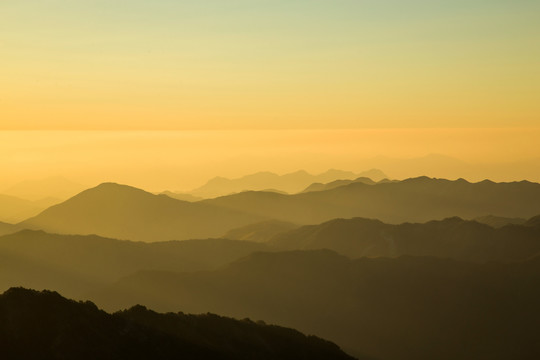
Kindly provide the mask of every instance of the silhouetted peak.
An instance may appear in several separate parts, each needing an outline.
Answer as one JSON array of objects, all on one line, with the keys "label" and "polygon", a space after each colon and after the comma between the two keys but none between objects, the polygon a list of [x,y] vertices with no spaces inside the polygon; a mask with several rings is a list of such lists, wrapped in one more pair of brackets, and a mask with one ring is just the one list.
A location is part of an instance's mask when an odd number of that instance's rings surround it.
[{"label": "silhouetted peak", "polygon": [[0,299],[13,303],[27,303],[32,300],[45,299],[50,303],[52,301],[59,301],[66,300],[58,292],[54,291],[47,290],[39,291],[31,289],[27,289],[22,287],[12,287],[7,290],[1,295],[0,294]]},{"label": "silhouetted peak", "polygon": [[[124,197],[127,196],[152,197],[156,197],[158,196],[151,193],[141,189],[127,185],[110,182],[105,182],[93,188],[88,189],[84,191],[70,199],[84,198],[93,197],[105,197],[110,200],[118,196]],[[167,197],[168,199],[173,200],[173,199]]]},{"label": "silhouetted peak", "polygon": [[464,222],[465,220],[457,216],[452,216],[454,217],[448,217],[438,222],[443,223],[449,223],[453,224],[460,223]]},{"label": "silhouetted peak", "polygon": [[423,183],[430,182],[436,180],[435,178],[431,178],[427,176],[418,176],[420,177],[409,178],[402,181],[402,182],[407,183]]},{"label": "silhouetted peak", "polygon": [[359,182],[361,181],[375,183],[371,178],[363,176],[360,177],[356,177],[358,178],[354,179],[354,181],[359,181]]},{"label": "silhouetted peak", "polygon": [[117,183],[113,182],[105,182],[100,184],[93,188],[91,189],[98,190],[104,190],[108,191],[110,190],[114,191],[118,190],[129,191],[145,191],[131,186]]},{"label": "silhouetted peak", "polygon": [[345,224],[368,225],[383,225],[385,224],[381,221],[377,219],[373,219],[360,217],[356,217],[354,218],[347,219],[341,218],[339,218],[328,221],[320,225],[322,227],[336,226],[340,226]]},{"label": "silhouetted peak", "polygon": [[533,217],[526,221],[524,225],[532,227],[540,227],[540,215]]}]

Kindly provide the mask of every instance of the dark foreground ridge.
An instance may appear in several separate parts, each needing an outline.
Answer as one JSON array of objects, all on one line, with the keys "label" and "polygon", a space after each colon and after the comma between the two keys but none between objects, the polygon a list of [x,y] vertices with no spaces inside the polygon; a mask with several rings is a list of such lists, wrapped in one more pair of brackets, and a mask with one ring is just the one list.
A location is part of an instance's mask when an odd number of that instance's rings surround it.
[{"label": "dark foreground ridge", "polygon": [[354,359],[339,349],[337,345],[313,336],[306,336],[295,330],[248,320],[237,320],[212,314],[200,315],[172,314],[159,314],[139,305],[112,315],[98,309],[92,302],[78,302],[64,298],[56,292],[46,291],[39,292],[22,288],[11,288],[0,296],[0,345],[2,358],[9,359],[155,359],[348,359]]}]

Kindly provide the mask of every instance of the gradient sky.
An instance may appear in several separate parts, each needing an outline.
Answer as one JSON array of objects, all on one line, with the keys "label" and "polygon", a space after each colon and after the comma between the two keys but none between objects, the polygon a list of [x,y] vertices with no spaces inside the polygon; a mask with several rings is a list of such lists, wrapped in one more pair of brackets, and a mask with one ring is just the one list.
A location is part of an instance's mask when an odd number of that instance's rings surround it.
[{"label": "gradient sky", "polygon": [[457,127],[539,127],[540,118],[540,1],[534,0],[193,0],[1,0],[0,7],[0,129],[111,130],[147,129],[259,129]]},{"label": "gradient sky", "polygon": [[[335,167],[358,171],[377,166],[393,177],[424,175],[478,179],[489,177],[501,180],[540,179],[540,6],[539,0],[145,0],[0,0],[0,150],[1,186],[32,178],[62,175],[87,184],[115,180],[152,189],[189,189],[216,175],[240,176],[251,172],[269,170],[281,173],[303,169],[316,172]],[[519,162],[520,166],[480,167],[453,167],[436,157],[413,169],[407,162],[389,162],[380,158],[414,158],[436,153],[477,164]]]}]

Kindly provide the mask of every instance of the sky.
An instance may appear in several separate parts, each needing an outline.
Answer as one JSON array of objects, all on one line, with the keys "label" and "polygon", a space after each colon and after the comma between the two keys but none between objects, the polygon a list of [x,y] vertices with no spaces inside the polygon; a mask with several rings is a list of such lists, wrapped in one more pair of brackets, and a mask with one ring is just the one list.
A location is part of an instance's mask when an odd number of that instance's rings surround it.
[{"label": "sky", "polygon": [[193,1],[171,0],[1,0],[0,7],[1,128],[6,129],[144,129],[175,129],[358,128],[539,126],[540,105],[540,2],[533,0],[444,0],[203,0]]},{"label": "sky", "polygon": [[[1,166],[9,166],[15,177],[45,175],[52,164],[65,164],[58,172],[69,173],[75,169],[66,156],[85,158],[87,174],[109,174],[102,169],[119,167],[113,160],[146,147],[159,158],[190,158],[179,165],[185,169],[206,159],[235,159],[254,154],[241,144],[275,139],[249,168],[240,160],[227,162],[226,170],[246,171],[263,170],[261,160],[274,156],[267,166],[283,171],[325,159],[311,168],[329,167],[345,154],[350,161],[377,156],[417,156],[439,153],[469,161],[522,160],[540,157],[531,138],[540,128],[540,2],[531,0],[313,0],[0,0],[0,131],[5,141]],[[163,151],[161,132],[169,132],[169,138],[193,141],[190,154],[175,153],[183,149],[172,145]],[[106,147],[108,156],[103,156],[102,132],[117,132],[104,137],[143,139]],[[64,153],[35,151],[37,144],[62,143]],[[304,160],[290,161],[280,153],[301,146]],[[74,137],[97,155],[77,146],[65,147]],[[23,158],[34,159],[30,164],[13,160]],[[328,131],[313,136],[312,130]],[[32,174],[20,163],[36,170]]]}]

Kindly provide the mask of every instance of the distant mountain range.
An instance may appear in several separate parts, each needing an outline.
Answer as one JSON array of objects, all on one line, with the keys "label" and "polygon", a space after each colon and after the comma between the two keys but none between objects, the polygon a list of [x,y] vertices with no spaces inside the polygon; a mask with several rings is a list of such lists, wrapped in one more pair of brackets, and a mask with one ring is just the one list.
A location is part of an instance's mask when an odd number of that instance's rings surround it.
[{"label": "distant mountain range", "polygon": [[11,223],[17,223],[37,214],[49,207],[60,202],[60,199],[49,197],[34,201],[24,199],[9,195],[0,194],[0,221]]},{"label": "distant mountain range", "polygon": [[[157,195],[125,185],[106,183],[86,190],[23,221],[14,224],[0,221],[0,292],[13,286],[55,289],[70,297],[92,300],[108,310],[125,309],[139,303],[160,311],[171,311],[177,314],[157,314],[140,306],[112,315],[99,311],[94,304],[71,302],[51,292],[37,293],[15,288],[0,297],[0,354],[6,358],[27,359],[71,358],[123,358],[118,354],[127,354],[132,358],[171,358],[171,353],[183,358],[209,359],[348,359],[335,345],[291,330],[214,316],[190,316],[175,312],[204,313],[210,312],[238,318],[262,319],[330,339],[360,358],[395,360],[439,359],[540,359],[537,329],[540,319],[540,184],[526,181],[508,183],[455,181],[422,177],[396,181],[368,178],[335,170],[318,177],[302,172],[280,176],[268,173],[246,178],[212,183],[204,191],[260,184],[272,191],[248,191],[199,201],[194,195],[168,193]],[[35,202],[6,196],[0,198],[0,216],[3,198],[10,216]],[[295,194],[281,194],[275,177],[298,187]],[[91,344],[89,352],[80,353],[86,344]],[[300,187],[301,179],[310,181]]]},{"label": "distant mountain range", "polygon": [[360,182],[355,182],[329,190],[315,191],[292,195],[287,195],[270,192],[247,192],[196,202],[189,202],[173,199],[165,195],[155,195],[132,187],[110,183],[105,183],[87,190],[64,202],[49,208],[38,215],[18,224],[19,228],[38,229],[53,233],[76,234],[95,234],[106,237],[145,241],[177,240],[198,238],[219,237],[231,230],[261,221],[274,220],[299,224],[317,224],[337,218],[361,217],[378,219],[387,223],[422,222],[456,216],[466,219],[472,219],[491,214],[498,217],[513,218],[529,218],[540,213],[540,184],[527,182],[497,183],[486,181],[471,183],[461,179],[454,181],[422,177],[395,182],[382,182],[371,185]]},{"label": "distant mountain range", "polygon": [[302,224],[316,224],[336,218],[348,218],[355,217],[374,218],[389,223],[422,222],[456,216],[467,219],[471,219],[488,214],[512,218],[516,217],[527,218],[540,214],[540,184],[528,182],[496,183],[487,180],[476,183],[471,183],[462,179],[454,181],[424,177],[418,177],[396,182],[380,183],[372,185],[356,182],[329,190],[310,192],[292,195],[284,195],[262,192],[245,192],[203,201],[203,203],[251,213],[268,218]]},{"label": "distant mountain range", "polygon": [[264,217],[200,202],[194,203],[173,199],[165,195],[155,195],[133,187],[111,183],[104,183],[94,188],[86,190],[62,203],[49,208],[38,215],[19,224],[22,228],[39,229],[54,233],[75,234],[93,234],[120,239],[152,241],[190,239],[197,238],[218,237],[230,229],[262,220]]},{"label": "distant mountain range", "polygon": [[198,359],[266,359],[270,360],[293,359],[353,359],[332,343],[313,336],[306,336],[295,330],[248,320],[241,321],[212,314],[200,315],[188,315],[181,313],[158,314],[140,305],[111,315],[100,310],[91,302],[77,302],[64,298],[55,292],[45,291],[39,292],[18,288],[13,288],[0,295],[0,343],[3,358],[23,360],[50,359],[110,360],[153,359]]},{"label": "distant mountain range", "polygon": [[355,165],[365,168],[370,168],[374,167],[384,169],[392,179],[402,179],[421,176],[422,175],[433,177],[453,179],[458,175],[471,181],[480,181],[487,178],[496,181],[507,181],[526,180],[540,182],[540,157],[520,160],[506,161],[502,159],[484,163],[480,162],[468,162],[452,157],[440,154],[431,154],[412,158],[378,156],[368,159],[359,160]]},{"label": "distant mountain range", "polygon": [[490,226],[496,228],[500,228],[504,226],[512,224],[515,225],[520,225],[526,223],[528,219],[520,218],[511,218],[489,215],[481,216],[473,219],[476,221]]},{"label": "distant mountain range", "polygon": [[[357,182],[363,183],[367,185],[373,185],[377,183],[371,179],[366,177],[360,177],[355,179],[349,180],[342,180],[344,179],[337,180],[327,183],[314,183],[309,186],[301,192],[305,192],[322,191],[329,190],[346,185]],[[383,181],[385,180],[380,180]]]},{"label": "distant mountain range", "polygon": [[491,262],[484,264],[465,263],[446,259],[423,257],[407,257],[351,260],[327,250],[272,253],[256,253],[216,271],[194,273],[142,272],[126,278],[91,297],[100,305],[110,309],[120,309],[135,303],[145,304],[161,311],[213,312],[236,317],[260,318],[331,339],[353,354],[365,354],[378,359],[449,359],[536,359],[540,354],[540,345],[537,340],[537,326],[540,322],[538,306],[540,299],[540,257],[524,262],[504,264]]},{"label": "distant mountain range", "polygon": [[268,243],[280,249],[295,250],[329,249],[351,258],[370,257],[396,257],[404,255],[431,256],[467,261],[483,262],[488,261],[512,261],[525,260],[540,253],[540,226],[535,226],[534,219],[521,225],[509,225],[496,229],[487,225],[454,217],[439,221],[432,221],[425,223],[406,223],[398,225],[385,224],[378,220],[360,218],[346,219],[337,219],[318,225],[305,226],[275,235]]},{"label": "distant mountain range", "polygon": [[60,201],[67,199],[86,189],[86,186],[59,176],[55,177],[51,177],[38,180],[27,180],[16,184],[0,192],[1,193],[17,197],[34,201],[40,200],[46,198],[54,198]]},{"label": "distant mountain range", "polygon": [[149,243],[116,240],[94,236],[48,234],[42,231],[25,230],[11,235],[0,236],[0,292],[12,286],[23,286],[33,288],[53,288],[69,296],[78,297],[99,286],[116,281],[120,278],[142,270],[197,271],[214,269],[257,251],[272,250],[266,245],[252,242],[215,239],[176,241]]},{"label": "distant mountain range", "polygon": [[192,195],[205,198],[211,198],[246,191],[261,191],[268,190],[277,192],[294,193],[300,192],[313,183],[325,183],[341,179],[354,179],[360,177],[367,177],[377,181],[386,178],[386,175],[378,169],[374,169],[357,174],[347,171],[332,169],[318,175],[314,175],[310,174],[305,171],[299,171],[292,173],[281,175],[269,172],[261,172],[234,179],[230,179],[221,177],[217,177],[210,180],[203,186],[188,192]]}]

